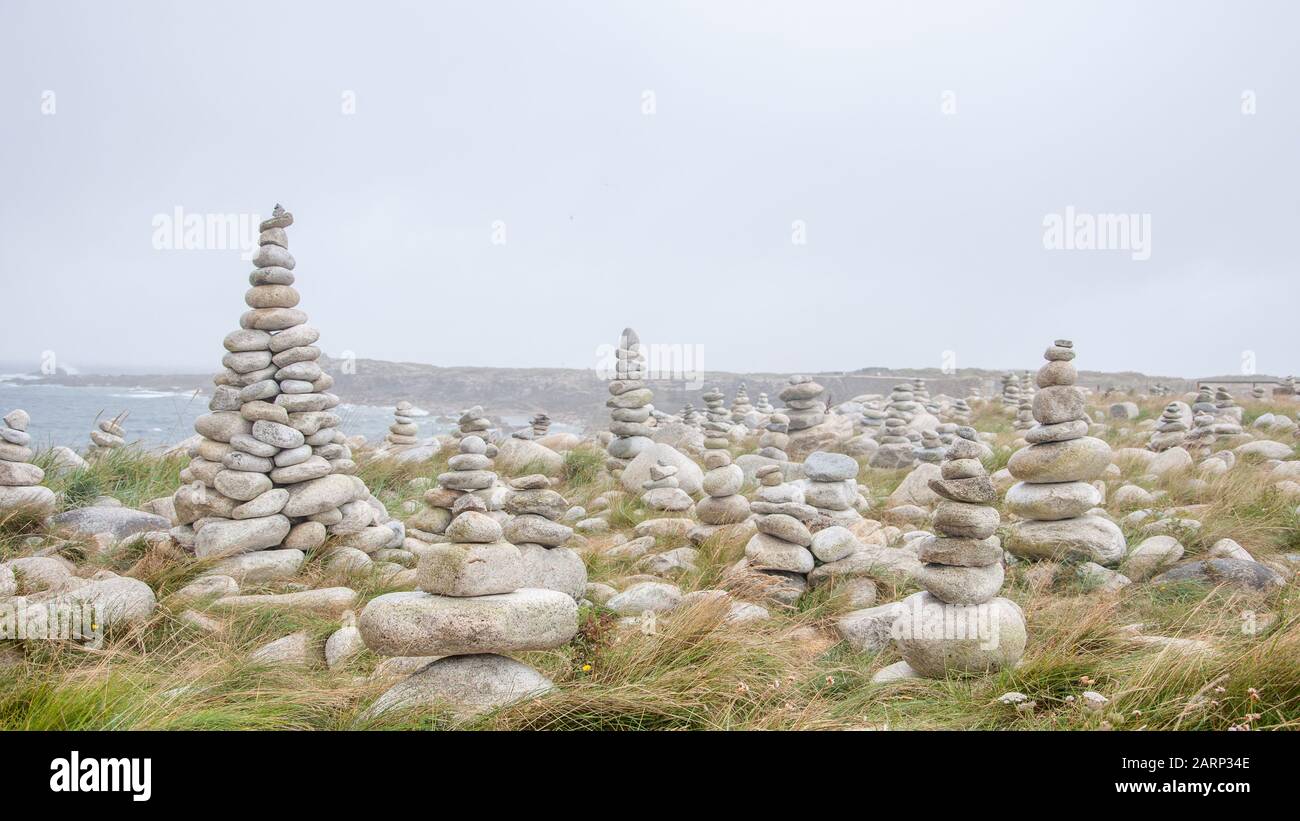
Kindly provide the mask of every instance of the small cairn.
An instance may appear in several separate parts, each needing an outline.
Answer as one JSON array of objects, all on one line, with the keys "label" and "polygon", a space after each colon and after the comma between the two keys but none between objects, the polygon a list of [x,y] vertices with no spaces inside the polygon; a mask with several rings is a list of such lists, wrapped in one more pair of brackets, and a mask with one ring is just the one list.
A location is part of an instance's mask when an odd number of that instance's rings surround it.
[{"label": "small cairn", "polygon": [[25,410],[15,409],[4,416],[0,428],[0,519],[20,510],[43,516],[52,514],[56,507],[56,497],[53,491],[41,484],[45,475],[44,470],[30,462],[35,454],[30,446],[30,435],[27,431],[30,420],[29,414]]},{"label": "small cairn", "polygon": [[691,497],[680,488],[677,474],[680,468],[666,460],[661,459],[649,468],[649,479],[642,484],[641,503],[648,509],[660,512],[677,512],[689,510],[693,503]]},{"label": "small cairn", "polygon": [[789,426],[789,419],[784,413],[774,412],[770,417],[765,427],[765,431],[759,438],[759,456],[784,462],[789,461],[787,450],[790,438],[788,434]]},{"label": "small cairn", "polygon": [[692,403],[688,402],[683,406],[680,414],[683,423],[691,427],[698,428],[702,426],[703,419],[700,414],[694,407]]},{"label": "small cairn", "polygon": [[755,409],[751,403],[746,388],[746,384],[742,381],[739,385],[738,389],[731,406],[730,418],[733,423],[738,424],[746,424],[746,417],[753,413]]},{"label": "small cairn", "polygon": [[1106,442],[1087,435],[1089,426],[1084,392],[1076,386],[1077,374],[1072,361],[1076,355],[1070,340],[1058,340],[1045,351],[1046,364],[1037,373],[1038,390],[1033,402],[1033,417],[1039,424],[1024,433],[1028,445],[1012,455],[1006,468],[1018,482],[1006,491],[1005,509],[1024,520],[1012,525],[1007,548],[1021,558],[1090,561],[1103,565],[1114,564],[1127,554],[1124,534],[1111,520],[1086,513],[1101,502],[1101,493],[1091,482],[1100,478],[1111,461],[1112,451]]},{"label": "small cairn", "polygon": [[1257,385],[1252,387],[1252,398],[1258,401],[1261,401],[1265,399],[1267,395],[1263,386]]},{"label": "small cairn", "polygon": [[764,415],[771,415],[776,409],[772,406],[766,393],[760,392],[758,399],[754,407],[757,412]]},{"label": "small cairn", "polygon": [[835,524],[850,524],[863,518],[854,507],[858,497],[857,478],[859,466],[856,460],[843,454],[818,451],[809,455],[804,461],[803,465],[806,482],[804,489],[804,501],[815,508],[821,515],[835,520]]},{"label": "small cairn", "polygon": [[540,412],[535,414],[531,421],[532,432],[534,440],[539,440],[547,436],[552,422],[551,418],[544,412]]},{"label": "small cairn", "polygon": [[1182,444],[1187,437],[1188,428],[1183,419],[1179,404],[1175,402],[1166,405],[1154,431],[1147,444],[1148,449],[1155,452],[1161,452]]},{"label": "small cairn", "polygon": [[805,503],[804,490],[797,485],[783,482],[781,466],[765,465],[757,470],[756,474],[760,484],[755,501],[751,503],[757,531],[746,544],[745,554],[748,567],[779,581],[777,598],[790,605],[807,589],[807,574],[814,569],[816,562],[811,550],[812,535],[806,523],[817,517],[816,509]]},{"label": "small cairn", "polygon": [[864,405],[858,425],[861,434],[869,436],[877,440],[884,430],[887,413],[883,408],[877,407],[874,403]]},{"label": "small cairn", "polygon": [[903,383],[896,386],[892,391],[886,406],[883,430],[879,438],[880,446],[870,458],[870,467],[889,469],[910,467],[916,462],[915,451],[907,426],[916,407],[911,389],[911,383]]},{"label": "small cairn", "polygon": [[610,432],[614,435],[607,447],[607,468],[617,476],[639,454],[652,443],[653,430],[647,423],[650,416],[653,393],[645,384],[645,358],[639,338],[634,330],[626,327],[621,335],[616,355],[614,379],[609,382],[608,389],[611,396],[605,403],[611,410]]},{"label": "small cairn", "polygon": [[418,426],[410,414],[414,407],[409,401],[403,400],[398,402],[395,408],[394,422],[389,428],[385,439],[390,449],[399,449],[418,444]]},{"label": "small cairn", "polygon": [[391,519],[360,478],[351,475],[357,468],[333,410],[340,400],[328,391],[334,381],[319,365],[318,331],[307,324],[308,316],[296,307],[300,297],[294,286],[296,262],[288,250],[287,230],[294,217],[277,204],[270,219],[263,221],[245,302],[251,308],[240,317],[240,329],[225,336],[224,371],[214,378],[215,389],[208,413],[194,422],[200,439],[191,452],[192,460],[179,476],[184,484],[173,496],[177,525],[171,532],[181,546],[193,547],[198,557],[222,557],[267,549],[313,550],[325,544],[327,536],[335,535],[337,548],[353,547],[369,553],[402,545],[405,527]]},{"label": "small cairn", "polygon": [[[701,487],[706,495],[696,506],[695,513],[701,524],[691,530],[689,537],[697,546],[719,529],[745,521],[750,515],[749,501],[740,493],[744,480],[743,469],[734,464],[728,447],[729,441],[725,436],[726,424],[720,420],[714,421],[715,412],[711,410],[710,420],[704,424],[705,432],[703,460],[705,471]],[[769,431],[764,433],[763,438],[775,436],[769,426]],[[778,449],[772,452],[784,453]]]},{"label": "small cairn", "polygon": [[925,430],[921,432],[921,442],[920,447],[916,452],[916,457],[919,462],[937,464],[943,461],[945,449],[945,443],[938,431]]},{"label": "small cairn", "polygon": [[925,590],[903,599],[901,613],[892,630],[905,664],[918,675],[932,678],[985,673],[1013,666],[1022,656],[1027,639],[1024,615],[1017,604],[998,595],[1004,581],[1003,552],[995,532],[1001,519],[995,506],[998,494],[980,461],[980,450],[975,429],[961,426],[941,465],[941,478],[929,480],[929,487],[942,498],[935,510],[934,527],[938,535],[921,537],[917,546],[922,568],[915,578]]},{"label": "small cairn", "polygon": [[1296,383],[1296,377],[1292,375],[1285,377],[1280,386],[1274,390],[1274,394],[1280,394],[1286,396],[1295,396],[1297,388]]},{"label": "small cairn", "polygon": [[[358,621],[359,633],[370,650],[382,656],[441,657],[384,693],[371,708],[371,713],[426,706],[432,700],[448,704],[458,717],[465,718],[552,690],[553,683],[536,670],[504,654],[549,649],[565,645],[577,632],[577,604],[567,592],[532,587],[522,551],[505,539],[500,522],[485,512],[482,500],[472,493],[482,489],[477,467],[452,472],[462,474],[465,493],[455,501],[454,517],[446,528],[446,541],[423,550],[418,564],[417,591],[384,594],[369,601]],[[476,435],[462,437],[460,456],[483,456],[485,442]]]},{"label": "small cairn", "polygon": [[577,599],[583,595],[587,581],[586,565],[577,553],[564,545],[572,536],[573,529],[559,521],[569,508],[568,501],[551,487],[548,478],[542,474],[531,474],[510,481],[510,492],[506,495],[504,509],[512,517],[504,527],[504,537],[519,548],[524,564],[523,587],[556,590]]},{"label": "small cairn", "polygon": [[494,490],[499,484],[493,461],[495,448],[476,435],[466,435],[460,441],[457,454],[448,459],[449,470],[437,476],[438,487],[425,494],[427,502],[432,496],[434,506],[445,507],[456,513],[456,504],[464,496],[476,496],[483,505],[483,510],[499,521],[503,521],[508,517],[501,510],[502,500]]},{"label": "small cairn", "polygon": [[122,447],[125,442],[124,438],[125,432],[122,426],[128,415],[125,410],[112,419],[97,422],[97,428],[90,432],[91,445],[90,454],[94,454]]},{"label": "small cairn", "polygon": [[973,417],[973,411],[966,399],[960,398],[954,400],[948,411],[947,415],[950,420],[960,425],[968,425],[971,421]]},{"label": "small cairn", "polygon": [[1008,410],[1014,414],[1018,409],[1020,405],[1020,383],[1018,378],[1014,372],[1008,372],[1002,376],[1002,383],[1001,400],[1004,408]]},{"label": "small cairn", "polygon": [[1020,393],[1020,403],[1017,412],[1016,418],[1013,424],[1013,429],[1020,431],[1027,431],[1035,426],[1032,401],[1026,393]]},{"label": "small cairn", "polygon": [[784,414],[788,420],[787,424],[790,435],[790,449],[794,451],[815,450],[824,438],[822,426],[826,417],[827,404],[824,395],[824,388],[809,376],[796,375],[790,377],[788,385],[780,392],[779,397],[785,406]]}]

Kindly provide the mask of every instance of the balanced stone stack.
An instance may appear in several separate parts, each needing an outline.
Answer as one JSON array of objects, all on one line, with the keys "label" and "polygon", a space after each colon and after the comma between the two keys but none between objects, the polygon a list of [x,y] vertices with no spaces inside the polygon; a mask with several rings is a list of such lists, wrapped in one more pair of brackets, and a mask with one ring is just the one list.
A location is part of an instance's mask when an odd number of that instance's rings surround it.
[{"label": "balanced stone stack", "polygon": [[769,415],[773,413],[776,409],[771,405],[767,393],[760,393],[757,401],[754,407],[760,414]]},{"label": "balanced stone stack", "polygon": [[691,402],[687,402],[683,407],[680,414],[682,422],[688,426],[697,428],[702,425],[702,420],[700,415]]},{"label": "balanced stone stack", "polygon": [[1170,403],[1165,407],[1154,431],[1148,442],[1147,448],[1155,452],[1161,452],[1180,445],[1185,441],[1187,435],[1188,427],[1184,420],[1178,403]]},{"label": "balanced stone stack", "polygon": [[531,423],[532,431],[534,440],[539,440],[547,435],[551,424],[551,418],[545,412],[540,412],[532,418]]},{"label": "balanced stone stack", "polygon": [[745,550],[746,561],[749,567],[775,579],[786,592],[785,599],[791,603],[807,588],[806,575],[814,569],[816,563],[811,549],[812,535],[806,523],[816,518],[817,510],[805,502],[805,491],[797,485],[783,482],[781,466],[767,465],[756,470],[760,485],[756,498],[752,504],[757,532],[747,542]]},{"label": "balanced stone stack", "polygon": [[460,440],[466,437],[474,436],[490,444],[491,430],[492,426],[491,422],[485,415],[482,407],[476,405],[464,411],[458,419],[458,429],[452,434],[455,439]]},{"label": "balanced stone stack", "polygon": [[532,474],[511,480],[503,508],[512,518],[505,524],[504,537],[519,548],[524,564],[523,587],[556,590],[577,599],[583,595],[587,582],[586,565],[577,553],[564,545],[572,536],[573,530],[559,520],[569,508],[568,501],[550,486],[550,480],[543,474]]},{"label": "balanced stone stack", "polygon": [[622,333],[616,355],[614,379],[609,382],[608,389],[611,395],[605,405],[612,410],[610,430],[613,436],[607,448],[607,468],[617,475],[652,442],[653,429],[646,423],[650,418],[653,393],[645,384],[645,359],[639,338],[634,330],[626,327]]},{"label": "balanced stone stack", "polygon": [[1013,429],[1020,431],[1024,431],[1033,428],[1035,424],[1032,401],[1028,395],[1021,393],[1016,419],[1013,423]]},{"label": "balanced stone stack", "polygon": [[894,388],[886,406],[884,426],[879,438],[880,446],[870,459],[870,467],[894,469],[912,466],[915,462],[915,449],[909,436],[907,426],[916,408],[910,383],[903,383]]},{"label": "balanced stone stack", "polygon": [[948,418],[959,424],[969,424],[973,417],[973,411],[966,399],[958,398],[951,405],[947,413]]},{"label": "balanced stone stack", "polygon": [[858,498],[857,477],[860,465],[853,458],[843,454],[818,451],[811,454],[805,459],[803,465],[806,484],[803,490],[805,503],[812,506],[822,515],[835,520],[835,524],[847,524],[861,520],[862,516],[854,507]]},{"label": "balanced stone stack", "polygon": [[194,422],[200,437],[180,478],[186,483],[173,495],[177,526],[171,531],[180,544],[193,547],[199,557],[227,556],[272,548],[311,550],[323,545],[328,535],[340,536],[339,546],[356,547],[368,553],[402,544],[404,528],[390,518],[362,480],[350,475],[356,468],[334,412],[339,398],[327,392],[334,380],[319,367],[318,331],[309,325],[293,286],[295,261],[287,248],[286,228],[293,224],[293,216],[277,205],[271,218],[261,223],[258,249],[245,300],[250,309],[240,318],[241,329],[225,336],[224,371],[214,378],[215,389],[208,413]]},{"label": "balanced stone stack", "polygon": [[824,398],[824,388],[810,377],[802,375],[791,376],[788,384],[778,395],[785,405],[784,413],[788,420],[790,439],[789,449],[793,452],[804,453],[812,451],[824,444],[828,434],[822,427],[826,417],[827,404]]},{"label": "balanced stone stack", "polygon": [[0,427],[0,519],[16,511],[30,511],[33,515],[44,516],[52,514],[56,506],[56,496],[52,490],[41,485],[45,475],[43,469],[30,463],[34,455],[27,430],[30,420],[28,413],[20,409],[15,409],[3,417]]},{"label": "balanced stone stack", "polygon": [[1019,660],[1027,643],[1024,616],[1017,604],[998,595],[1004,580],[1003,553],[995,532],[1001,518],[993,505],[998,495],[979,458],[981,451],[974,428],[962,427],[945,455],[940,478],[928,480],[929,488],[941,497],[934,514],[935,536],[922,536],[916,547],[922,566],[915,578],[924,591],[905,598],[892,631],[904,661],[916,673],[931,678],[984,673],[1012,666]]},{"label": "balanced stone stack", "polygon": [[1243,415],[1243,409],[1236,403],[1231,394],[1226,388],[1221,387],[1216,389],[1214,403],[1216,420],[1214,428],[1216,435],[1228,436],[1241,434],[1243,430],[1240,423]]},{"label": "balanced stone stack", "polygon": [[742,381],[739,386],[731,406],[730,418],[733,423],[740,424],[745,424],[747,416],[754,412],[755,408],[750,402],[746,388],[746,384]]},{"label": "balanced stone stack", "polygon": [[1020,387],[1019,380],[1014,372],[1008,372],[1002,378],[1002,385],[1001,400],[1004,408],[1013,413],[1017,411],[1020,405]]},{"label": "balanced stone stack", "polygon": [[1256,400],[1264,400],[1267,396],[1265,389],[1261,386],[1257,385],[1252,388],[1252,398]]},{"label": "balanced stone stack", "polygon": [[425,493],[426,502],[434,506],[456,511],[455,505],[463,496],[473,496],[483,503],[484,509],[491,518],[504,522],[508,517],[502,510],[504,495],[496,492],[500,484],[494,468],[494,458],[495,448],[476,435],[466,435],[459,442],[457,454],[448,460],[449,470],[437,476],[438,487]]},{"label": "balanced stone stack", "polygon": [[[702,482],[702,489],[706,495],[696,506],[695,513],[701,524],[691,530],[689,537],[697,545],[722,528],[743,522],[750,516],[749,501],[740,493],[744,479],[744,471],[734,464],[728,446],[729,440],[726,436],[727,426],[716,409],[710,405],[709,420],[705,424],[704,454],[703,458],[705,473]],[[764,447],[759,454],[784,459],[784,449]],[[773,433],[770,428],[760,441],[778,441],[772,437],[785,435]],[[706,402],[710,395],[706,394]]]},{"label": "balanced stone stack", "polygon": [[862,434],[877,438],[883,433],[887,413],[884,409],[871,404],[865,404],[858,425]]},{"label": "balanced stone stack", "polygon": [[1213,392],[1207,387],[1200,388],[1192,406],[1192,410],[1194,414],[1205,413],[1214,414],[1217,409],[1214,402]]},{"label": "balanced stone stack", "polygon": [[937,464],[943,461],[945,449],[943,439],[938,431],[925,430],[921,432],[921,443],[916,452],[917,460],[924,463]]},{"label": "balanced stone stack", "polygon": [[1021,558],[1090,561],[1103,565],[1117,563],[1126,553],[1125,536],[1111,520],[1086,513],[1101,502],[1101,493],[1091,482],[1101,477],[1112,459],[1111,447],[1104,441],[1087,435],[1089,426],[1084,393],[1077,385],[1073,345],[1067,340],[1058,340],[1044,353],[1047,361],[1036,376],[1040,389],[1034,397],[1033,416],[1039,424],[1024,434],[1028,445],[1012,455],[1006,468],[1018,482],[1006,491],[1006,509],[1024,520],[1011,526],[1007,548]]},{"label": "balanced stone stack", "polygon": [[759,438],[759,456],[784,462],[789,460],[788,450],[790,438],[788,434],[789,426],[789,418],[783,413],[774,413],[770,417],[765,427],[765,431]]},{"label": "balanced stone stack", "polygon": [[414,406],[408,401],[403,400],[398,402],[395,409],[394,422],[390,427],[385,439],[391,449],[398,449],[414,445],[419,443],[418,435],[418,427],[413,418],[409,415]]},{"label": "balanced stone stack", "polygon": [[659,512],[677,512],[689,510],[693,503],[691,497],[680,488],[677,476],[679,468],[667,460],[661,459],[649,467],[649,479],[642,483],[641,502],[645,508]]},{"label": "balanced stone stack", "polygon": [[110,420],[102,420],[97,423],[97,429],[91,431],[90,436],[92,444],[90,450],[91,454],[107,450],[111,450],[121,447],[124,443],[125,432],[122,425],[128,414],[124,412]]},{"label": "balanced stone stack", "polygon": [[[521,550],[505,539],[500,522],[483,512],[480,499],[469,493],[457,500],[460,508],[446,529],[447,541],[424,549],[417,568],[417,591],[384,594],[368,602],[357,623],[366,647],[379,655],[399,657],[441,657],[382,695],[371,712],[431,706],[436,701],[451,707],[457,715],[465,717],[550,690],[555,685],[536,670],[502,654],[554,648],[566,644],[577,632],[577,603],[569,593],[526,586],[530,576]],[[465,436],[461,442],[463,455],[473,455],[485,443],[477,436]],[[519,509],[558,506],[540,495],[519,503]]]}]

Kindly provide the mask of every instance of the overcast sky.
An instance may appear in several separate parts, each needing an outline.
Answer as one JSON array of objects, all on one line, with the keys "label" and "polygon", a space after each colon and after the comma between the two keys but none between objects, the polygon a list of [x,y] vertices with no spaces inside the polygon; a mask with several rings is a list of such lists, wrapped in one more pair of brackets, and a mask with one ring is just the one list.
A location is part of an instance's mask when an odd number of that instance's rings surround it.
[{"label": "overcast sky", "polygon": [[[1246,350],[1262,373],[1300,372],[1296,232],[1300,206],[1300,7],[1290,2],[748,2],[280,3],[4,2],[0,6],[0,360],[38,365],[43,350],[82,370],[214,370],[242,310],[249,266],[236,250],[155,249],[155,215],[263,214],[282,201],[298,218],[289,236],[305,308],[329,353],[447,365],[593,367],[598,347],[632,324],[646,342],[702,345],[706,369],[783,371],[939,366],[951,350],[958,366],[1035,367],[1053,337],[1074,338],[1083,368],[1191,376],[1239,371]],[[1144,248],[1047,250],[1044,224],[1071,205],[1081,215],[1135,214],[1150,221]]]}]

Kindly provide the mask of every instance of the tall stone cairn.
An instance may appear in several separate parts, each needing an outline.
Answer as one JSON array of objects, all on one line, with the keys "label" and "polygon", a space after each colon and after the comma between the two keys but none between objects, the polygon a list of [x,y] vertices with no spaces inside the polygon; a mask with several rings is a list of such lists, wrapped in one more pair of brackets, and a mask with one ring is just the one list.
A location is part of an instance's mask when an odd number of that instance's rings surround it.
[{"label": "tall stone cairn", "polygon": [[614,435],[607,448],[607,468],[613,473],[618,474],[651,443],[652,429],[647,423],[650,416],[653,393],[645,384],[645,358],[639,338],[633,329],[625,328],[622,332],[616,354],[614,379],[609,382],[608,389],[611,395],[606,404],[611,410],[610,432]]},{"label": "tall stone cairn", "polygon": [[18,510],[29,511],[35,515],[48,515],[54,512],[56,505],[56,496],[51,489],[42,485],[45,474],[43,469],[31,463],[34,453],[30,445],[30,435],[27,430],[30,420],[29,414],[25,410],[15,409],[3,417],[0,427],[0,519]]},{"label": "tall stone cairn", "polygon": [[907,426],[918,407],[913,398],[911,383],[901,383],[892,390],[885,409],[884,427],[878,438],[880,446],[872,456],[869,463],[871,467],[890,469],[910,467],[916,462],[915,451]]},{"label": "tall stone cairn", "polygon": [[1008,372],[1002,376],[1002,383],[1001,400],[1004,408],[1014,413],[1018,410],[1020,403],[1020,383],[1017,375],[1013,372]]},{"label": "tall stone cairn", "polygon": [[245,300],[250,309],[240,318],[240,329],[225,336],[224,370],[214,378],[215,389],[208,413],[194,422],[201,438],[180,478],[186,483],[173,495],[178,525],[171,531],[180,544],[193,547],[199,557],[227,556],[272,548],[311,550],[323,545],[328,535],[337,535],[339,547],[356,547],[368,553],[403,544],[403,525],[392,520],[359,478],[337,416],[332,410],[340,400],[328,391],[334,380],[319,367],[318,331],[307,324],[308,316],[297,308],[299,293],[293,288],[295,260],[289,252],[286,228],[293,224],[293,216],[277,204],[270,219],[261,222],[259,244]]},{"label": "tall stone cairn", "polygon": [[91,447],[88,451],[92,454],[122,447],[125,442],[124,438],[125,434],[123,424],[128,415],[125,410],[113,418],[99,421],[96,428],[90,432]]},{"label": "tall stone cairn", "polygon": [[1027,639],[1023,612],[1014,602],[997,596],[1004,581],[1003,552],[995,533],[1001,518],[993,505],[998,495],[980,460],[981,449],[974,429],[963,425],[946,452],[939,479],[929,479],[929,487],[942,498],[935,509],[934,526],[937,535],[922,537],[917,546],[922,567],[916,577],[924,591],[905,598],[893,631],[902,657],[915,672],[932,678],[983,673],[1015,665],[1023,653]]},{"label": "tall stone cairn", "polygon": [[695,513],[701,524],[693,529],[689,535],[693,543],[699,544],[723,527],[745,521],[750,515],[748,500],[740,493],[744,479],[743,469],[734,464],[729,450],[731,421],[732,416],[724,409],[722,393],[715,388],[705,393],[703,397],[706,404],[706,420],[703,425],[705,451],[703,457],[705,472],[702,484],[705,497],[695,505]]},{"label": "tall stone cairn", "polygon": [[789,451],[802,455],[817,449],[819,445],[825,444],[821,431],[826,417],[827,405],[824,388],[810,377],[803,375],[790,376],[787,386],[778,394],[785,407],[783,413],[788,419],[788,428],[790,436]]},{"label": "tall stone cairn", "polygon": [[[500,522],[485,512],[483,502],[470,490],[458,498],[453,508],[454,517],[445,529],[446,540],[421,551],[417,572],[417,591],[384,594],[368,602],[357,623],[362,638],[369,650],[383,656],[434,656],[441,657],[380,697],[371,711],[424,706],[433,698],[446,703],[460,716],[472,715],[550,690],[555,685],[536,670],[503,654],[560,647],[577,633],[577,603],[565,592],[528,586],[530,574],[520,549],[505,539]],[[462,438],[462,455],[481,456],[483,441],[474,435]]]},{"label": "tall stone cairn", "polygon": [[747,416],[754,411],[754,407],[751,403],[746,388],[746,384],[742,381],[739,385],[731,406],[730,418],[733,423],[740,424],[744,424]]},{"label": "tall stone cairn", "polygon": [[1116,563],[1126,555],[1126,539],[1116,524],[1103,517],[1086,513],[1101,502],[1101,491],[1091,483],[1101,477],[1112,459],[1111,447],[1104,441],[1087,435],[1089,426],[1084,392],[1076,386],[1075,352],[1069,340],[1058,340],[1045,351],[1046,364],[1037,373],[1037,383],[1041,389],[1034,396],[1032,414],[1038,424],[1023,435],[1029,444],[1011,456],[1007,468],[1018,482],[1006,492],[1005,508],[1023,520],[1011,525],[1006,548],[1019,557],[1035,559],[1092,561],[1103,565]]}]

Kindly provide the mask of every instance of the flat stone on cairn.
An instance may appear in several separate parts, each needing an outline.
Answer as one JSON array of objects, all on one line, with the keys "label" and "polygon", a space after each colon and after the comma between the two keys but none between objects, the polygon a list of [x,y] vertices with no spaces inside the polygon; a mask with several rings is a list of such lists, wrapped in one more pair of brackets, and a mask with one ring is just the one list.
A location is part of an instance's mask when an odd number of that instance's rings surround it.
[{"label": "flat stone on cairn", "polygon": [[929,480],[929,488],[942,498],[935,510],[934,525],[937,535],[920,537],[916,550],[923,565],[915,578],[925,591],[906,597],[891,631],[906,664],[920,675],[933,678],[984,673],[1013,666],[1023,654],[1027,637],[1023,613],[1016,603],[997,596],[1004,579],[1003,554],[995,532],[1001,518],[993,505],[998,494],[978,458],[977,435],[973,428],[961,427],[941,466],[941,478]]},{"label": "flat stone on cairn", "polygon": [[783,413],[788,419],[789,443],[786,449],[793,454],[804,455],[830,443],[834,438],[834,434],[822,427],[826,417],[827,406],[824,388],[810,377],[802,375],[796,375],[789,378],[789,384],[778,394],[785,407]]},{"label": "flat stone on cairn", "polygon": [[1113,565],[1124,557],[1127,545],[1121,529],[1108,519],[1086,513],[1101,502],[1100,492],[1091,482],[1100,478],[1112,460],[1111,448],[1105,441],[1087,436],[1088,422],[1084,392],[1076,386],[1073,343],[1060,339],[1045,352],[1047,362],[1038,372],[1039,389],[1033,400],[1033,418],[1039,423],[1024,434],[1028,445],[1012,455],[1006,468],[1018,482],[1006,491],[1005,508],[1023,520],[1011,525],[1006,548],[1019,557],[1033,559],[1092,561],[1102,565]]},{"label": "flat stone on cairn", "polygon": [[649,468],[649,479],[642,484],[641,502],[646,508],[659,512],[677,512],[689,510],[693,503],[692,498],[680,488],[677,477],[678,467],[662,458]]},{"label": "flat stone on cairn", "polygon": [[1148,443],[1147,448],[1155,452],[1160,452],[1181,445],[1186,438],[1188,427],[1184,420],[1179,403],[1167,404]]},{"label": "flat stone on cairn", "polygon": [[42,485],[45,474],[41,468],[31,463],[34,453],[30,445],[30,435],[27,431],[30,418],[26,410],[16,409],[4,416],[0,428],[0,519],[16,511],[28,511],[37,516],[47,516],[53,513],[56,507],[56,496],[52,490]]},{"label": "flat stone on cairn", "polygon": [[225,336],[224,370],[213,379],[215,386],[208,413],[194,422],[199,441],[190,451],[192,459],[179,476],[185,484],[172,495],[176,525],[171,532],[180,544],[193,547],[199,557],[223,557],[275,548],[304,551],[320,548],[332,534],[339,548],[354,547],[369,553],[403,544],[404,529],[369,492],[363,480],[350,475],[356,468],[334,409],[339,398],[327,392],[334,380],[319,367],[318,331],[307,324],[307,315],[296,307],[300,298],[293,287],[295,262],[287,247],[287,229],[294,217],[277,205],[271,218],[263,222],[246,302],[250,309],[240,319],[241,328]]},{"label": "flat stone on cairn", "polygon": [[111,450],[123,446],[125,432],[122,425],[128,415],[125,411],[110,420],[102,420],[97,423],[97,429],[91,431],[90,436],[92,444],[89,454],[93,454],[106,450]]},{"label": "flat stone on cairn", "polygon": [[[441,702],[463,718],[550,690],[554,685],[539,673],[501,654],[560,647],[577,633],[577,603],[568,592],[524,586],[530,576],[521,550],[504,539],[500,523],[480,510],[481,502],[472,497],[445,529],[450,541],[427,548],[418,562],[417,591],[384,594],[368,602],[357,623],[360,634],[369,649],[383,656],[443,656],[390,690],[371,707],[372,714],[396,708],[425,707]],[[473,688],[454,684],[461,677],[452,670],[465,664],[467,655],[475,661]],[[560,505],[542,494],[520,500],[520,509],[542,507],[553,510]],[[471,455],[483,442],[476,435],[462,438],[462,455]],[[522,492],[531,493],[539,483],[529,480]],[[531,532],[535,537],[552,531],[548,525]],[[542,514],[525,513],[520,516],[535,516],[554,524]]]},{"label": "flat stone on cairn", "polygon": [[556,590],[577,599],[583,596],[587,583],[587,571],[582,558],[574,551],[564,545],[573,534],[572,529],[559,520],[569,508],[568,500],[551,488],[546,475],[532,474],[511,480],[503,509],[511,516],[504,529],[505,538],[517,546],[523,561],[523,587]]},{"label": "flat stone on cairn", "polygon": [[653,393],[645,384],[645,358],[639,338],[634,330],[626,327],[621,335],[616,355],[614,379],[609,382],[608,389],[611,395],[605,405],[611,409],[610,433],[614,434],[607,447],[607,468],[616,475],[624,468],[652,442],[653,429],[648,423],[652,408]]}]

